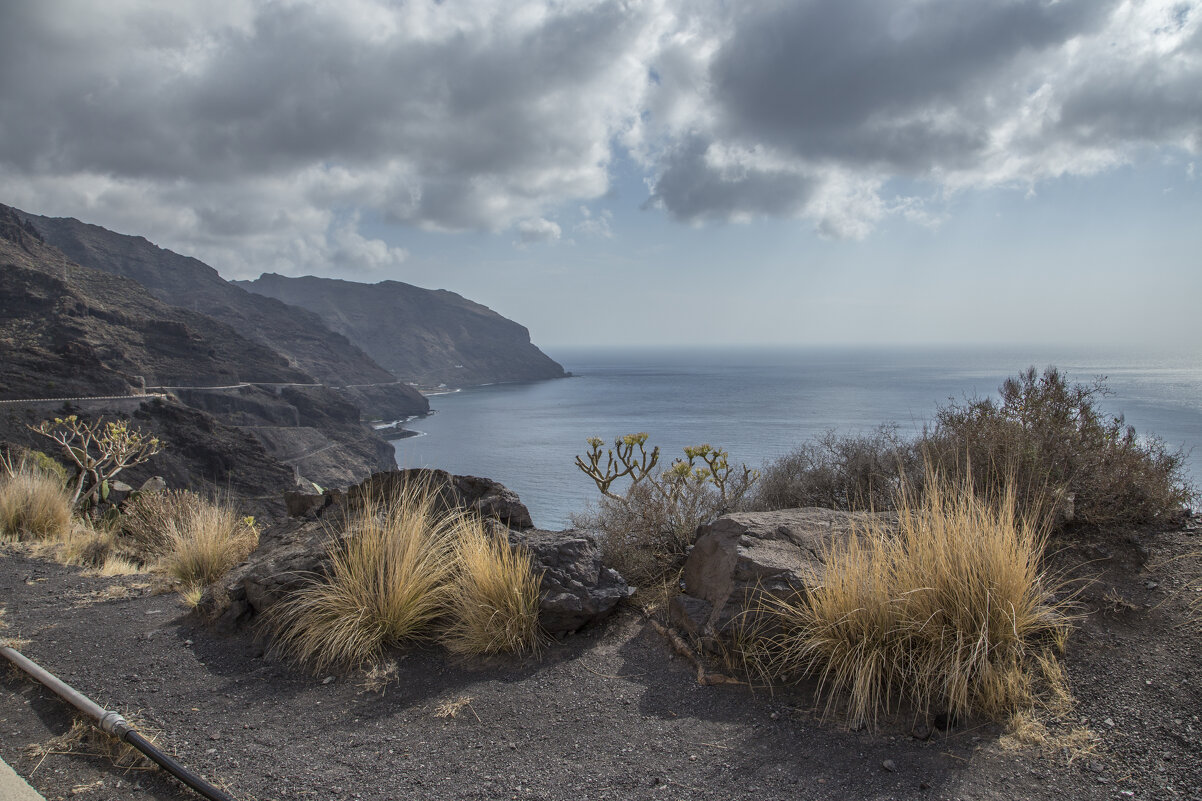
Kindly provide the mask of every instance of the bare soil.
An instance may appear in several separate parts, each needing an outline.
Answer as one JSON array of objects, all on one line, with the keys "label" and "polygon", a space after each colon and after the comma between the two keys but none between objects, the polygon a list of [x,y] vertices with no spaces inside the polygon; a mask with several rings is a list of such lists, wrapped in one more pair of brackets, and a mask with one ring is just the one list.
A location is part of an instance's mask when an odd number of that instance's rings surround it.
[{"label": "bare soil", "polygon": [[[146,577],[99,578],[9,549],[0,552],[0,606],[7,607],[8,635],[27,638],[22,652],[105,706],[131,716],[184,763],[240,799],[816,799],[1202,799],[1202,635],[1189,613],[1202,573],[1202,541],[1189,521],[1174,531],[1084,537],[1054,556],[1061,568],[1086,583],[1079,597],[1083,617],[1069,644],[1065,665],[1078,702],[1071,715],[1049,724],[1053,736],[1079,730],[1075,747],[1020,745],[998,725],[970,720],[921,740],[913,736],[916,718],[902,713],[881,721],[876,730],[851,731],[822,715],[810,688],[751,689],[743,685],[701,686],[693,669],[638,611],[625,611],[600,628],[551,645],[537,658],[463,661],[433,646],[396,654],[396,678],[380,692],[364,688],[365,675],[312,676],[272,657],[252,637],[216,638],[171,594],[154,594]],[[183,799],[196,797],[162,772],[121,769],[103,758],[80,753],[32,754],[27,748],[69,731],[72,715],[61,701],[14,670],[0,665],[0,755],[49,799]]]}]

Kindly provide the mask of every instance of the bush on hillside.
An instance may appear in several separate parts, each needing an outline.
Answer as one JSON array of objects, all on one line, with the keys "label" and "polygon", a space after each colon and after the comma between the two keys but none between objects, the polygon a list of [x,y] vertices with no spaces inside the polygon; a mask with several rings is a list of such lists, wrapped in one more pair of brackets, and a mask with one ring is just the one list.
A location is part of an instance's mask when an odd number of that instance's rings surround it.
[{"label": "bush on hillside", "polygon": [[820,585],[800,597],[782,600],[766,596],[760,619],[773,621],[777,633],[754,648],[756,662],[776,678],[816,677],[829,710],[844,704],[852,726],[871,722],[904,700],[927,712],[949,713],[953,717],[978,713],[1000,720],[1031,704],[1042,669],[1069,631],[1064,607],[1049,600],[1056,584],[1041,565],[1048,529],[1038,521],[1020,514],[1013,484],[985,499],[970,484],[952,482],[928,467],[921,499],[904,483],[895,504],[899,511],[898,528],[873,517],[844,542],[833,544],[824,557],[825,570]]},{"label": "bush on hillside", "polygon": [[1158,437],[1141,437],[1119,417],[1102,412],[1098,403],[1108,390],[1103,383],[1070,384],[1066,376],[1051,366],[1040,375],[1033,366],[1018,376],[1007,379],[1000,389],[1000,400],[979,399],[945,405],[938,410],[934,427],[923,436],[923,451],[943,472],[971,479],[979,491],[1011,477],[1017,489],[1021,509],[1052,509],[1082,525],[1101,527],[1140,524],[1178,512],[1195,494],[1185,472],[1185,455],[1179,450],[1170,450]]},{"label": "bush on hillside", "polygon": [[73,524],[71,494],[58,477],[44,470],[33,459],[21,458],[15,461],[6,456],[0,475],[0,537],[12,541],[35,540],[61,540],[71,532]]},{"label": "bush on hillside", "polygon": [[365,497],[330,534],[328,570],[266,612],[264,623],[273,634],[273,650],[320,672],[332,667],[357,667],[378,661],[385,649],[413,641],[442,639],[450,650],[471,654],[521,651],[536,648],[539,639],[538,616],[540,577],[534,573],[528,551],[517,549],[479,517],[464,510],[442,511],[437,487],[418,482],[403,487],[393,498]]},{"label": "bush on hillside", "polygon": [[882,425],[874,433],[863,435],[841,435],[833,430],[770,463],[764,468],[749,503],[752,509],[778,509],[814,506],[849,511],[853,509],[890,510],[904,479],[913,485],[921,483],[922,459],[914,441],[902,438],[895,425]]},{"label": "bush on hillside", "polygon": [[158,561],[164,571],[181,584],[187,598],[199,599],[199,589],[217,580],[252,552],[259,543],[259,531],[252,518],[241,516],[229,503],[201,501],[187,511],[167,521]]},{"label": "bush on hillside", "polygon": [[535,573],[531,555],[526,549],[512,546],[504,535],[494,531],[477,516],[465,516],[459,519],[454,531],[456,565],[450,600],[450,623],[442,638],[449,649],[459,653],[474,654],[513,653],[536,648],[540,642],[539,609],[541,576]]},{"label": "bush on hillside", "polygon": [[970,480],[980,494],[1009,483],[1014,485],[1019,508],[1023,513],[1053,512],[1059,525],[1070,522],[1099,527],[1145,523],[1175,513],[1196,494],[1185,473],[1184,454],[1154,437],[1141,437],[1118,416],[1103,414],[1098,405],[1106,390],[1104,384],[1071,384],[1065,375],[1050,367],[1041,374],[1033,368],[1007,380],[1000,389],[1000,399],[971,399],[938,407],[934,422],[917,438],[905,439],[889,426],[867,436],[840,436],[833,432],[766,466],[750,506],[765,509],[815,505],[843,509],[856,508],[891,509],[893,494],[903,481],[921,495],[925,463],[958,480]]}]

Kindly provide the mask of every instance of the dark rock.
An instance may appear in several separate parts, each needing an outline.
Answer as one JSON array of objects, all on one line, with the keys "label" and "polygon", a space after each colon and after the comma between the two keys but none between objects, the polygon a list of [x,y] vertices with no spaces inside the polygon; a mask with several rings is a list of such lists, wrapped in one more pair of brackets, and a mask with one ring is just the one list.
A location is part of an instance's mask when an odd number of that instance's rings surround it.
[{"label": "dark rock", "polygon": [[850,536],[854,526],[862,528],[870,521],[870,515],[815,508],[803,508],[765,512],[732,513],[699,528],[696,542],[687,559],[683,571],[684,594],[672,599],[669,612],[675,622],[685,630],[707,636],[728,631],[732,622],[752,607],[757,593],[768,593],[779,598],[792,597],[821,582],[824,571],[823,556],[833,541]]},{"label": "dark rock", "polygon": [[483,518],[496,520],[509,528],[521,529],[534,528],[529,511],[516,494],[498,482],[482,477],[453,475],[445,471],[415,468],[389,471],[374,474],[361,484],[347,490],[346,499],[353,502],[367,493],[387,497],[394,494],[407,484],[415,482],[427,482],[438,489],[444,508],[465,508],[477,513]]},{"label": "dark rock", "polygon": [[510,531],[509,540],[530,550],[536,571],[541,571],[540,623],[546,632],[553,635],[566,634],[603,619],[624,599],[634,592],[614,569],[603,567],[598,542],[589,534],[572,530],[557,532],[530,529],[523,531]]}]

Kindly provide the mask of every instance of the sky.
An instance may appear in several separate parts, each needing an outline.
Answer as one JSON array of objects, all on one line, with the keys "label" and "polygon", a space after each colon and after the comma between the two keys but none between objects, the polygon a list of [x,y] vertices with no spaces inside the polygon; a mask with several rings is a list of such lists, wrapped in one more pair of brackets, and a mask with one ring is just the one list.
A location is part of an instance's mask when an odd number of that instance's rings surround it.
[{"label": "sky", "polygon": [[372,282],[391,279],[458,292],[526,325],[539,345],[891,344],[1056,343],[1196,346],[1202,339],[1202,0],[764,0],[525,1],[241,0],[0,0],[0,201],[39,214],[77,217],[201,259],[232,279],[272,272]]}]

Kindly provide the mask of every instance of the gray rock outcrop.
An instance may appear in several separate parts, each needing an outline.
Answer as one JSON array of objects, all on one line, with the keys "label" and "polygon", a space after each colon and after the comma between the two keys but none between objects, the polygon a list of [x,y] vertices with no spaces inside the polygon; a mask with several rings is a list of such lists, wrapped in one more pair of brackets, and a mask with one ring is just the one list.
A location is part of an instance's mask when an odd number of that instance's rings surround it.
[{"label": "gray rock outcrop", "polygon": [[516,494],[490,479],[417,469],[382,472],[345,491],[331,490],[320,495],[295,492],[285,495],[290,519],[264,531],[257,549],[217,584],[207,588],[198,608],[220,633],[231,633],[254,621],[277,602],[325,572],[329,566],[328,547],[332,537],[338,537],[346,510],[367,494],[385,497],[408,482],[426,480],[440,488],[438,498],[443,509],[467,508],[496,523],[513,544],[525,546],[532,554],[535,571],[542,574],[540,622],[549,635],[563,635],[600,620],[633,592],[617,572],[602,566],[599,545],[590,535],[572,531],[552,532],[534,529],[528,511]]},{"label": "gray rock outcrop", "polygon": [[551,635],[570,633],[604,618],[625,598],[634,593],[617,571],[603,566],[597,541],[589,534],[570,530],[559,532],[531,529],[522,532],[512,531],[509,536],[511,542],[525,547],[530,551],[536,571],[542,571],[540,607],[540,625]]},{"label": "gray rock outcrop", "polygon": [[871,515],[816,508],[802,508],[765,512],[731,513],[701,527],[685,564],[682,576],[684,592],[672,600],[669,611],[673,623],[690,634],[703,637],[720,636],[730,631],[732,622],[754,608],[757,594],[764,592],[783,599],[803,592],[823,582],[824,557],[833,542],[850,537],[857,526],[861,531]]}]

